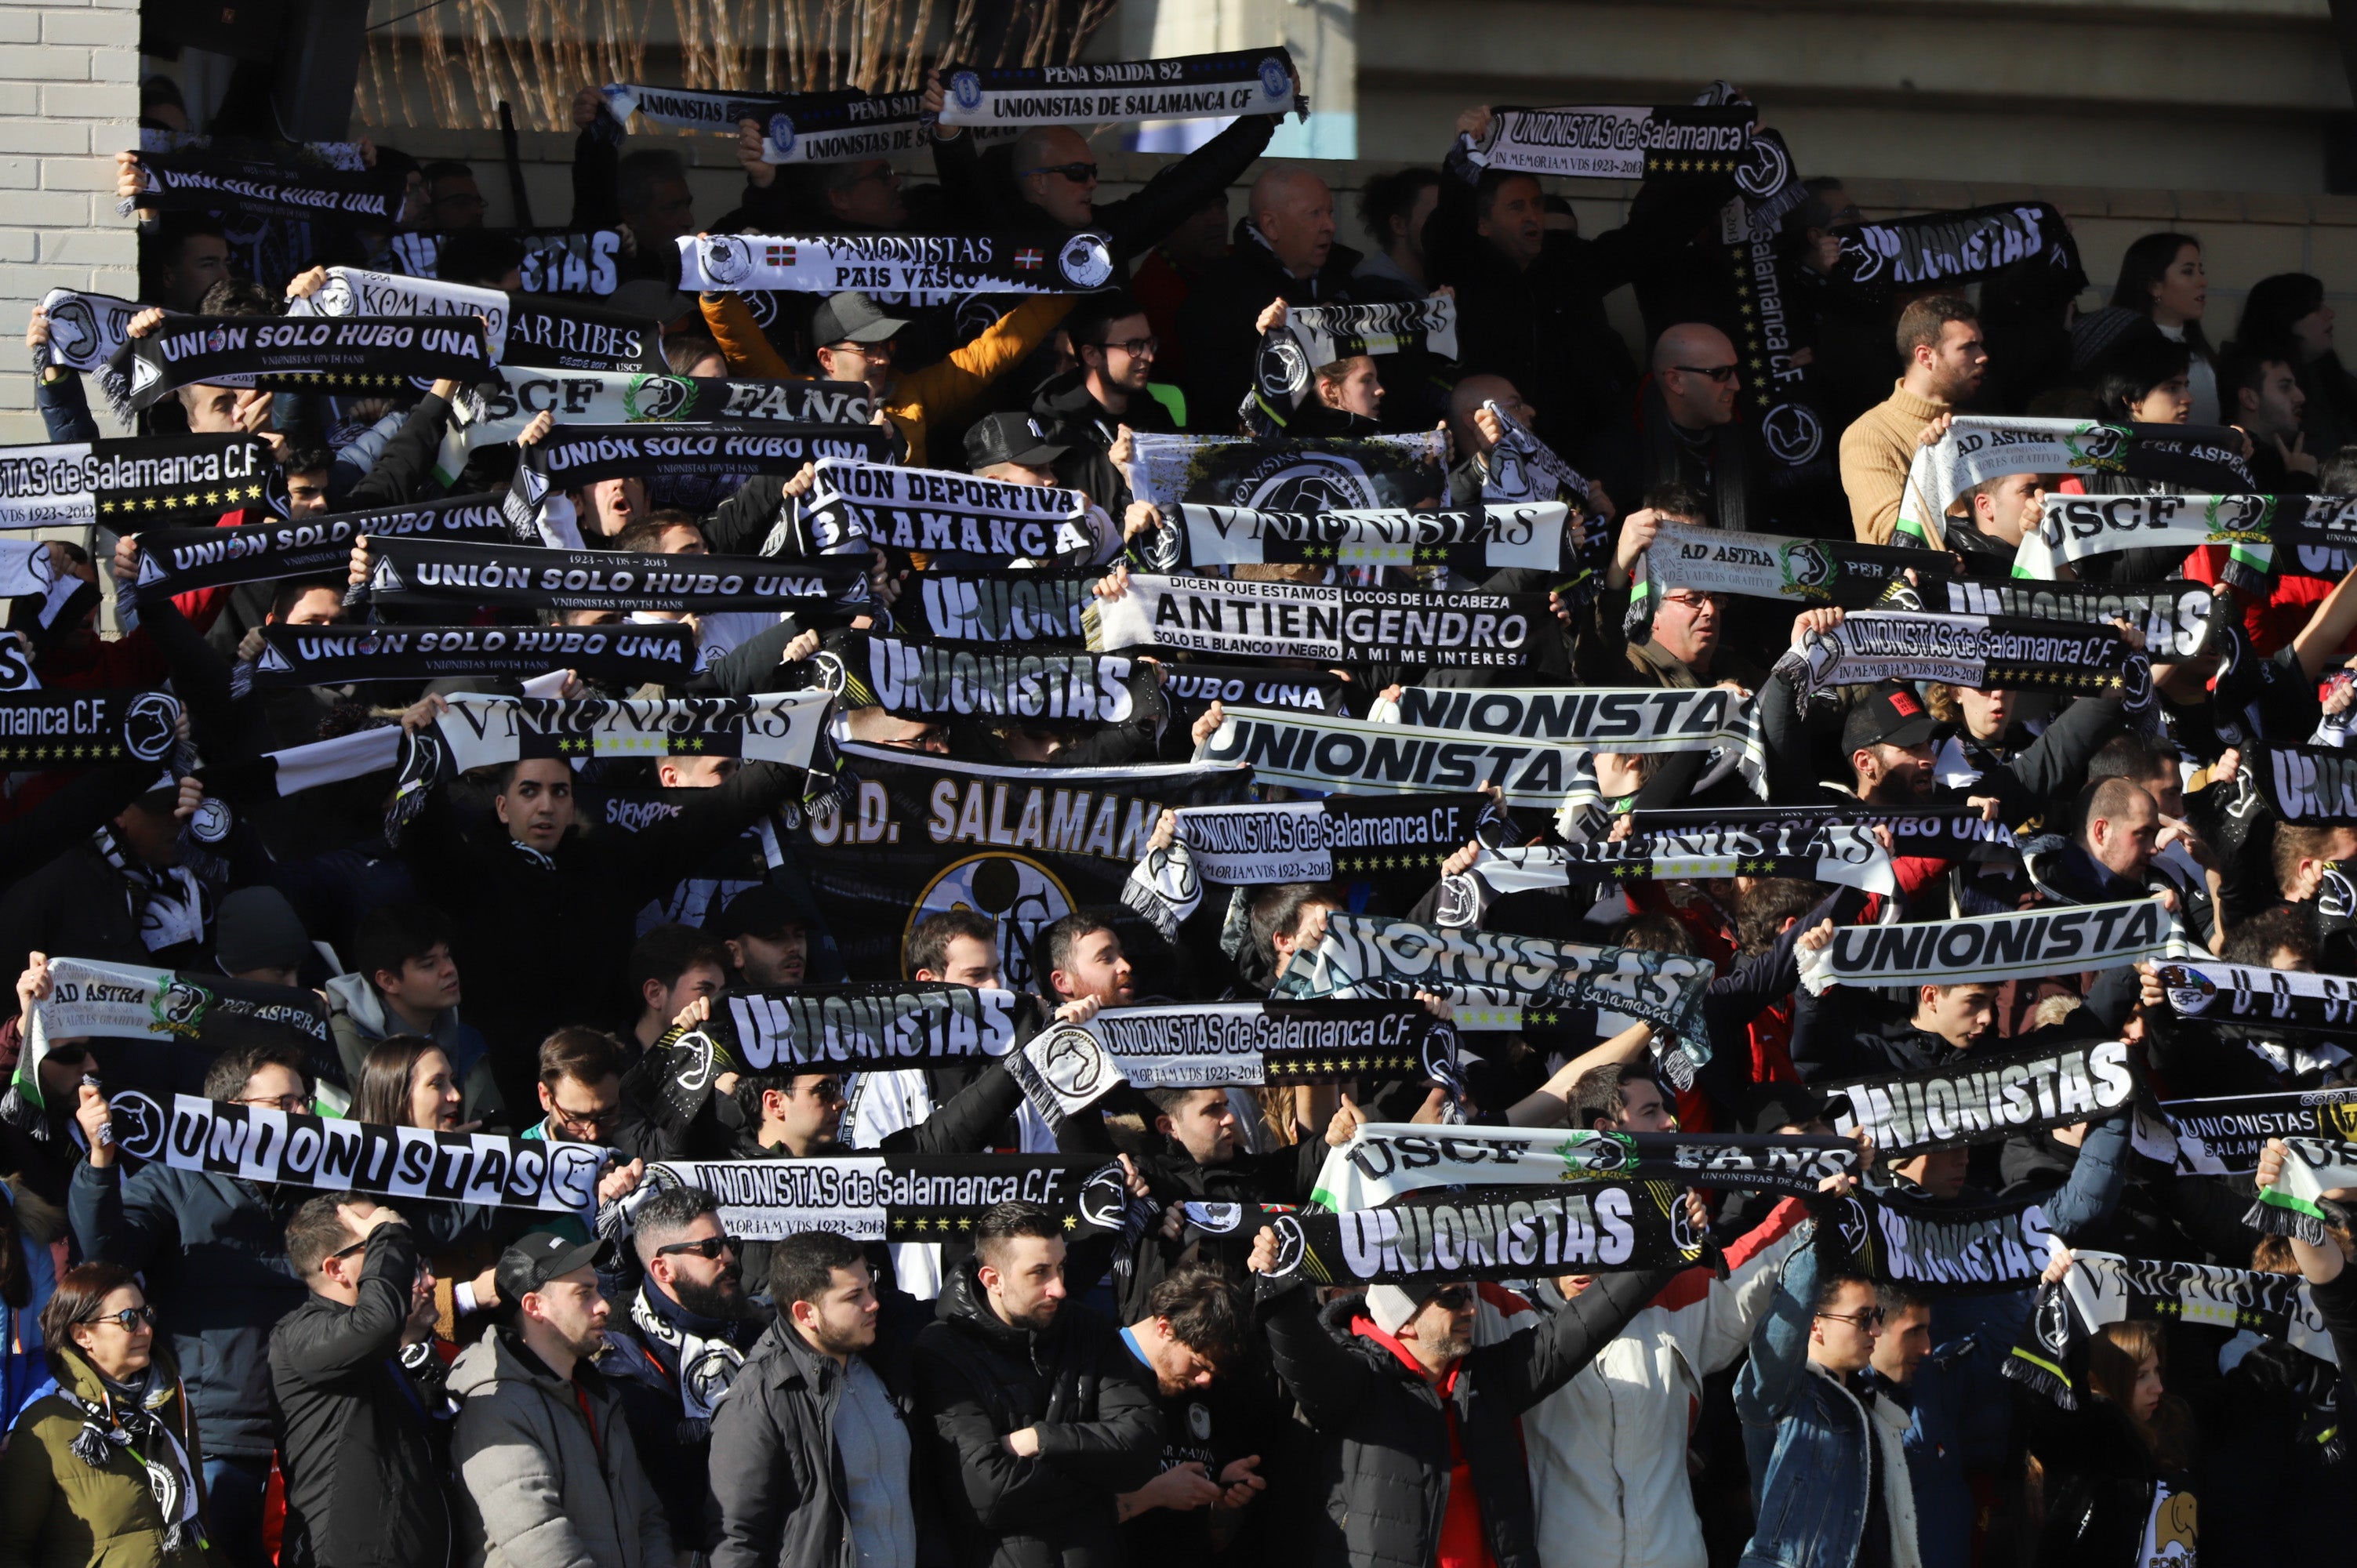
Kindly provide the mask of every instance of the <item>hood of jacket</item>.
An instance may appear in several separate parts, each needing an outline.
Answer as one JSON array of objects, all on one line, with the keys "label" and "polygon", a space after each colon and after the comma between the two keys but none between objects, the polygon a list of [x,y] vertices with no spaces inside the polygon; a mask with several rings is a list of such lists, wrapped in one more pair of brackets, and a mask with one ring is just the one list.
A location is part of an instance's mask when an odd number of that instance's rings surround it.
[{"label": "hood of jacket", "polygon": [[2027,1182],[2041,1187],[2060,1187],[2067,1184],[2076,1165],[2078,1152],[2056,1142],[2050,1129],[2037,1129],[2007,1138],[2001,1149],[2000,1172],[2005,1190],[2009,1192]]},{"label": "hood of jacket", "polygon": [[1111,426],[1119,422],[1088,390],[1086,369],[1077,367],[1049,378],[1039,386],[1031,403],[1032,413],[1079,427]]},{"label": "hood of jacket", "polygon": [[1055,1325],[1043,1333],[1009,1326],[990,1308],[986,1292],[978,1280],[979,1257],[969,1255],[950,1271],[945,1279],[934,1311],[938,1321],[959,1324],[1008,1355],[1037,1361],[1036,1352],[1053,1344],[1066,1313],[1078,1305],[1068,1300]]},{"label": "hood of jacket", "polygon": [[[526,1355],[511,1329],[497,1329],[461,1352],[450,1369],[446,1386],[451,1396],[461,1399],[487,1392],[500,1383],[531,1383],[559,1402],[572,1404],[574,1384],[557,1378],[536,1356]],[[576,1378],[596,1396],[602,1391],[602,1376],[587,1359],[576,1369]]]}]

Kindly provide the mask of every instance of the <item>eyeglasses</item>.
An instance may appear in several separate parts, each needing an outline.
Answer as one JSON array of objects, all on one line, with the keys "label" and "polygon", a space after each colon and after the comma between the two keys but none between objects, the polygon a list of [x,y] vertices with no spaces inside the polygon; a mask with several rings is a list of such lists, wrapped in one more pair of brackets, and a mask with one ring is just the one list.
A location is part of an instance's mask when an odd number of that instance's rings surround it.
[{"label": "eyeglasses", "polygon": [[1706,607],[1723,607],[1726,602],[1726,595],[1716,593],[1708,593],[1688,589],[1665,591],[1661,601],[1663,605],[1674,605],[1691,610],[1698,610]]},{"label": "eyeglasses", "polygon": [[873,342],[864,343],[848,339],[826,346],[831,352],[840,353],[847,350],[858,352],[867,360],[888,360],[894,357],[893,340],[887,338]]},{"label": "eyeglasses", "polygon": [[1118,349],[1134,358],[1149,358],[1158,353],[1159,342],[1157,337],[1149,336],[1120,341],[1108,340],[1093,345],[1104,350]]},{"label": "eyeglasses", "polygon": [[1817,1317],[1852,1324],[1863,1330],[1871,1331],[1881,1327],[1885,1320],[1884,1309],[1875,1305],[1854,1315],[1818,1313]]},{"label": "eyeglasses", "polygon": [[619,1106],[596,1108],[580,1112],[571,1111],[553,1103],[550,1108],[550,1119],[569,1129],[597,1130],[618,1122],[620,1116]]},{"label": "eyeglasses", "polygon": [[143,1305],[138,1306],[124,1308],[111,1314],[98,1313],[80,1321],[91,1324],[112,1323],[119,1326],[126,1333],[135,1333],[141,1325],[152,1326],[156,1317],[152,1305]]},{"label": "eyeglasses", "polygon": [[1685,365],[1675,365],[1671,368],[1683,372],[1704,376],[1715,382],[1724,384],[1734,380],[1741,367],[1734,362],[1713,368],[1706,368]]},{"label": "eyeglasses", "polygon": [[242,1097],[233,1100],[231,1103],[258,1107],[279,1109],[290,1114],[302,1112],[312,1104],[312,1098],[309,1094],[291,1093],[285,1095]]},{"label": "eyeglasses", "polygon": [[1098,177],[1098,165],[1094,163],[1076,162],[1057,166],[1043,166],[1020,171],[1022,175],[1041,174],[1058,175],[1076,184],[1087,184],[1095,182]]},{"label": "eyeglasses", "polygon": [[690,1241],[677,1242],[662,1246],[656,1250],[656,1256],[693,1253],[708,1261],[717,1259],[724,1251],[742,1255],[743,1244],[740,1238],[729,1234]]}]

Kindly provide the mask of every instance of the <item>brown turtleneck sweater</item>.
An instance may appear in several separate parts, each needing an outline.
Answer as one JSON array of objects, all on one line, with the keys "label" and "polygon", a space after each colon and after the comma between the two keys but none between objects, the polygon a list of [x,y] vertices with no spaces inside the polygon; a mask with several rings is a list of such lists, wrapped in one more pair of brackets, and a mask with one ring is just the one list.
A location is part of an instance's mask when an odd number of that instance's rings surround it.
[{"label": "brown turtleneck sweater", "polygon": [[1921,431],[1932,419],[1953,411],[1945,402],[1919,397],[1906,390],[1902,381],[1895,381],[1891,397],[1863,413],[1845,433],[1840,443],[1840,479],[1850,503],[1857,539],[1864,543],[1889,543]]}]

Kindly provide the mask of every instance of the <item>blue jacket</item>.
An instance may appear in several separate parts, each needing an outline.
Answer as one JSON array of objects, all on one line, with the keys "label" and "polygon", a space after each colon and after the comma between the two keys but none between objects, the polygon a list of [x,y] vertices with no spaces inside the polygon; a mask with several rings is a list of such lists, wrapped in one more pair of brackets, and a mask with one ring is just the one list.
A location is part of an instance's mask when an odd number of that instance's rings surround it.
[{"label": "blue jacket", "polygon": [[[18,1412],[54,1384],[47,1367],[38,1323],[38,1315],[56,1287],[55,1260],[49,1248],[23,1235],[20,1229],[17,1240],[20,1266],[27,1271],[30,1286],[29,1300],[21,1310],[0,1299],[0,1434],[12,1425]],[[0,1183],[0,1204],[13,1205],[15,1197],[5,1183]]]},{"label": "blue jacket", "polygon": [[1832,1375],[1812,1366],[1807,1354],[1820,1274],[1814,1245],[1806,1241],[1787,1258],[1774,1299],[1753,1332],[1750,1357],[1738,1376],[1734,1394],[1753,1484],[1756,1529],[1742,1559],[1743,1568],[1848,1568],[1856,1562],[1869,1514],[1868,1477],[1879,1474],[1890,1527],[1892,1568],[1915,1568],[1917,1527],[1899,1438],[1907,1416],[1892,1401],[1863,1402]]}]

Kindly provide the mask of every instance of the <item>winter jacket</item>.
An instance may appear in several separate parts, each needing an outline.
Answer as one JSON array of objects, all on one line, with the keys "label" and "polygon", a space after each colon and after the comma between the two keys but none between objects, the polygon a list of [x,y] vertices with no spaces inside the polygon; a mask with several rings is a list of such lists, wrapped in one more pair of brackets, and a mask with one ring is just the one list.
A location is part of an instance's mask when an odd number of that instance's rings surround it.
[{"label": "winter jacket", "polygon": [[1497,1568],[1534,1568],[1538,1563],[1533,1498],[1516,1418],[1574,1378],[1673,1276],[1659,1270],[1604,1275],[1561,1310],[1546,1326],[1472,1348],[1436,1391],[1396,1341],[1366,1318],[1362,1294],[1338,1299],[1320,1313],[1299,1287],[1283,1295],[1264,1325],[1274,1369],[1319,1437],[1323,1509],[1308,1552],[1314,1568],[1432,1568],[1448,1504],[1453,1448],[1459,1441],[1478,1495],[1486,1543]]},{"label": "winter jacket", "polygon": [[[370,979],[355,972],[329,977],[326,985],[331,1032],[349,1082],[357,1084],[366,1058],[374,1047],[393,1035],[414,1033],[404,1023],[393,1017]],[[490,1070],[488,1046],[479,1033],[461,1021],[457,1008],[450,1008],[436,1019],[428,1036],[447,1057],[462,1086],[461,1122],[499,1122],[507,1112]]]},{"label": "winter jacket", "polygon": [[[710,1489],[722,1519],[720,1539],[711,1552],[712,1568],[856,1568],[848,1525],[848,1487],[833,1428],[845,1369],[812,1347],[782,1315],[759,1338],[714,1418]],[[910,1424],[912,1457],[921,1450],[909,1409],[906,1348],[886,1337],[860,1358],[885,1385],[903,1423]],[[904,1476],[887,1479],[908,1496],[918,1517],[921,1556],[935,1488]]]},{"label": "winter jacket", "polygon": [[[108,1444],[103,1466],[89,1466],[70,1447],[82,1428],[83,1413],[64,1393],[52,1391],[26,1407],[0,1447],[0,1568],[196,1568],[221,1561],[201,1547],[167,1555],[164,1547],[167,1526],[142,1462],[127,1448]],[[199,1520],[202,1516],[202,1444],[178,1388],[153,1412],[178,1437],[199,1490]],[[64,1388],[94,1403],[102,1402],[103,1381],[78,1350],[70,1348],[52,1357],[51,1367]],[[160,1342],[153,1352],[151,1388],[175,1385],[178,1368]]]},{"label": "winter jacket", "polygon": [[[765,1328],[766,1314],[721,1322],[691,1313],[646,1279],[632,1294],[626,1311],[619,1302],[596,1364],[619,1397],[651,1482],[670,1522],[675,1549],[683,1554],[709,1547],[708,1472],[713,1444],[712,1417],[688,1414],[683,1381],[702,1391],[704,1400],[725,1407],[747,1353]],[[693,1335],[708,1348],[703,1359],[689,1365],[683,1353],[684,1335]],[[651,1331],[641,1315],[658,1326]]]},{"label": "winter jacket", "polygon": [[284,1228],[307,1192],[151,1164],[125,1180],[120,1162],[101,1169],[85,1162],[77,1167],[69,1189],[69,1222],[84,1257],[143,1272],[158,1314],[158,1335],[168,1337],[209,1454],[265,1459],[274,1450],[268,1342],[274,1326],[309,1295],[286,1258]]},{"label": "winter jacket", "polygon": [[[1681,1272],[1567,1384],[1533,1407],[1523,1419],[1542,1568],[1705,1568],[1706,1553],[1687,1467],[1688,1444],[1704,1395],[1703,1379],[1731,1367],[1749,1350],[1752,1331],[1776,1290],[1779,1266],[1795,1246],[1806,1209],[1789,1198],[1727,1251],[1727,1279],[1701,1265]],[[1541,1297],[1555,1299],[1552,1286],[1542,1286]]]},{"label": "winter jacket", "polygon": [[152,952],[143,940],[129,879],[112,865],[86,835],[10,888],[5,910],[0,910],[0,964],[16,963],[20,973],[30,950],[144,967],[209,967],[210,909],[207,908],[207,937]]},{"label": "winter jacket", "polygon": [[1199,434],[1227,435],[1236,431],[1239,407],[1253,385],[1253,368],[1260,340],[1253,324],[1272,301],[1281,298],[1293,306],[1327,305],[1351,301],[1351,276],[1361,253],[1339,243],[1331,245],[1325,262],[1308,278],[1296,277],[1280,262],[1248,218],[1236,225],[1232,253],[1208,268],[1178,311],[1178,328],[1189,346],[1185,392],[1190,424]]},{"label": "winter jacket", "polygon": [[1754,1329],[1750,1358],[1737,1379],[1735,1399],[1750,1464],[1756,1520],[1742,1568],[1846,1568],[1857,1560],[1870,1512],[1868,1475],[1881,1489],[1882,1514],[1889,1520],[1890,1568],[1921,1568],[1913,1497],[1903,1441],[1909,1413],[1889,1399],[1861,1397],[1807,1357],[1819,1276],[1813,1226],[1804,1229],[1803,1244],[1788,1257],[1768,1313]]},{"label": "winter jacket", "polygon": [[[0,1204],[15,1210],[18,1266],[24,1270],[29,1286],[27,1303],[20,1309],[0,1299],[0,1433],[4,1433],[18,1412],[49,1380],[40,1339],[38,1314],[55,1290],[58,1255],[49,1245],[27,1232],[25,1205],[10,1183],[0,1182]],[[42,1206],[37,1196],[30,1200],[35,1208]]]},{"label": "winter jacket", "polygon": [[465,1350],[450,1369],[448,1390],[462,1402],[453,1437],[453,1462],[462,1483],[460,1536],[468,1563],[496,1568],[668,1568],[674,1561],[668,1527],[641,1465],[618,1396],[592,1365],[576,1364],[572,1380],[560,1380],[511,1329],[502,1328]]},{"label": "winter jacket", "polygon": [[[937,1320],[920,1332],[914,1347],[913,1388],[919,1448],[935,1473],[958,1479],[942,1488],[953,1561],[963,1568],[1115,1568],[1123,1562],[1114,1498],[1146,1484],[1157,1472],[1163,1440],[1157,1403],[1141,1382],[1115,1327],[1068,1298],[1045,1333],[1012,1327],[993,1314],[970,1258],[951,1272],[937,1306]],[[1001,1439],[1029,1426],[1039,1432],[1039,1453],[1028,1458],[1010,1455]]]},{"label": "winter jacket", "polygon": [[407,1224],[385,1224],[369,1236],[357,1304],[349,1307],[315,1294],[281,1321],[270,1338],[270,1366],[287,1503],[279,1568],[444,1568],[453,1558],[454,1537],[447,1499],[447,1431],[434,1412],[442,1404],[443,1368],[438,1358],[427,1356],[423,1385],[401,1364],[400,1351],[419,1260],[419,1239]]},{"label": "winter jacket", "polygon": [[[2038,1568],[2128,1568],[2176,1561],[2171,1546],[2181,1547],[2183,1560],[2191,1562],[2197,1545],[2197,1501],[2188,1472],[2159,1460],[2122,1408],[2093,1391],[2087,1380],[2087,1340],[2076,1338],[2065,1367],[2072,1382],[2081,1391],[2078,1410],[2066,1412],[2043,1395],[2017,1388],[2017,1402],[2029,1451],[2044,1467],[2045,1517],[2032,1561]],[[2148,1561],[2142,1548],[2148,1530],[2155,1543]]]},{"label": "winter jacket", "polygon": [[1176,428],[1160,401],[1143,392],[1130,398],[1126,410],[1117,416],[1103,406],[1089,391],[1085,369],[1075,369],[1043,381],[1034,395],[1030,412],[1050,425],[1051,437],[1070,449],[1053,465],[1059,485],[1082,491],[1099,505],[1119,525],[1133,497],[1126,477],[1107,455],[1123,424],[1141,433],[1174,434]]}]

